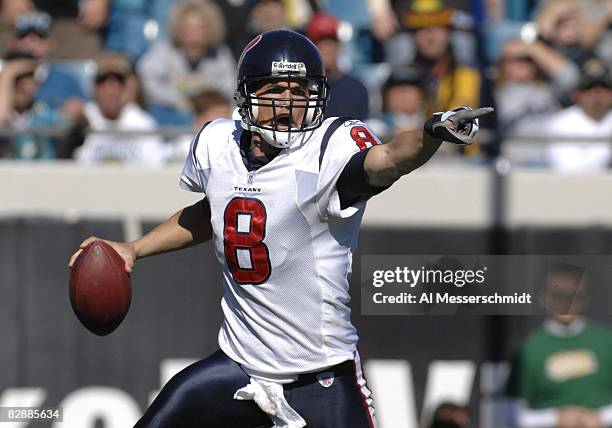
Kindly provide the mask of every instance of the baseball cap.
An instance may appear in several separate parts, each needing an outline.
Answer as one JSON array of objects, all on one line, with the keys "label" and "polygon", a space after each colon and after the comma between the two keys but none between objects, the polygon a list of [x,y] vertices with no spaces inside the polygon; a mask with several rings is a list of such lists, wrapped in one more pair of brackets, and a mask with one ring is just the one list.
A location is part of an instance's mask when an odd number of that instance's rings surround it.
[{"label": "baseball cap", "polygon": [[599,85],[605,86],[609,88],[612,87],[612,79],[610,75],[610,71],[605,62],[601,58],[593,57],[584,62],[581,67],[581,76],[578,85],[578,89],[588,89],[594,86]]},{"label": "baseball cap", "polygon": [[19,15],[16,21],[14,29],[15,35],[18,37],[23,37],[29,33],[34,32],[44,39],[49,36],[51,24],[51,17],[49,14],[42,12],[36,11],[34,12],[27,12]]},{"label": "baseball cap", "polygon": [[433,27],[444,27],[451,26],[453,22],[453,9],[445,4],[442,0],[413,0],[411,7],[403,16],[403,21],[407,28],[414,30]]},{"label": "baseball cap", "polygon": [[127,76],[132,73],[132,65],[129,59],[125,55],[114,52],[106,52],[99,57],[96,63],[96,78],[110,74],[125,76]]},{"label": "baseball cap", "polygon": [[311,41],[315,43],[320,40],[326,38],[338,39],[338,35],[339,21],[333,15],[321,12],[316,12],[306,27],[306,35]]},{"label": "baseball cap", "polygon": [[272,2],[283,3],[283,0],[247,0],[245,3],[247,7],[248,10],[250,10],[254,8],[256,6],[262,3],[268,2]]}]

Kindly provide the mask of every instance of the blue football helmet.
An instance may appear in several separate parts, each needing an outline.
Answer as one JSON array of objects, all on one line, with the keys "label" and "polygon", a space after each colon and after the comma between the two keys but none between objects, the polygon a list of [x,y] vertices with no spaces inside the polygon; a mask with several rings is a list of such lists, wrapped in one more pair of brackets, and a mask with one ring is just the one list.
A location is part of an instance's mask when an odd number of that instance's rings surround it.
[{"label": "blue football helmet", "polygon": [[[241,118],[242,126],[246,129],[257,132],[270,144],[279,148],[287,148],[300,137],[305,138],[323,122],[325,109],[329,95],[329,88],[319,51],[312,42],[300,34],[289,30],[274,30],[258,35],[245,47],[239,59],[237,85],[235,99]],[[308,88],[308,99],[303,101],[289,98],[278,98],[255,95],[255,90],[263,84],[275,80],[273,79],[306,81]],[[293,109],[303,109],[302,123],[297,126],[288,125],[283,129],[279,129],[279,123],[276,119],[276,110],[280,105],[289,110],[289,117],[293,117]],[[259,106],[272,107],[274,117],[271,124],[265,125],[258,123],[258,110]]]}]

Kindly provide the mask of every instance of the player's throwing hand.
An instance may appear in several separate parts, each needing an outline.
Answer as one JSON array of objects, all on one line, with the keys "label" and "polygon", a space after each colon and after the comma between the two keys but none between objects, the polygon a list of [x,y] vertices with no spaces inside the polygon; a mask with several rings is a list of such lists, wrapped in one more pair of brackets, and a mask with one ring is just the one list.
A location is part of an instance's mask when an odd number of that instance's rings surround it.
[{"label": "player's throwing hand", "polygon": [[72,267],[78,257],[85,247],[96,240],[101,240],[109,245],[124,259],[126,272],[131,273],[136,259],[136,252],[132,245],[128,243],[123,243],[100,239],[100,238],[93,236],[84,240],[80,245],[78,250],[70,257],[68,266]]}]

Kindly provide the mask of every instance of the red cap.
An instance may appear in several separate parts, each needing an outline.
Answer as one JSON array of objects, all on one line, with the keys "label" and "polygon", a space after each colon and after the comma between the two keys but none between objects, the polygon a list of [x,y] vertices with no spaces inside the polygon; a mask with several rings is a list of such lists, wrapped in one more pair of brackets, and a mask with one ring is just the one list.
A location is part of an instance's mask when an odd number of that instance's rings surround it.
[{"label": "red cap", "polygon": [[318,12],[314,14],[307,27],[306,32],[307,37],[314,43],[324,38],[329,38],[338,39],[338,33],[339,21],[332,15],[322,12]]}]

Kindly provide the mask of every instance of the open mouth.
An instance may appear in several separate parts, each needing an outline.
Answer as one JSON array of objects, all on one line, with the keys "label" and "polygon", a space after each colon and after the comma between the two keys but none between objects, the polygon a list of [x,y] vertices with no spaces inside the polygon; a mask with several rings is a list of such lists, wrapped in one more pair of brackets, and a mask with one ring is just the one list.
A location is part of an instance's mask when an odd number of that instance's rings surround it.
[{"label": "open mouth", "polygon": [[276,117],[276,124],[279,129],[288,129],[293,126],[295,125],[292,120],[289,114],[281,114]]}]

